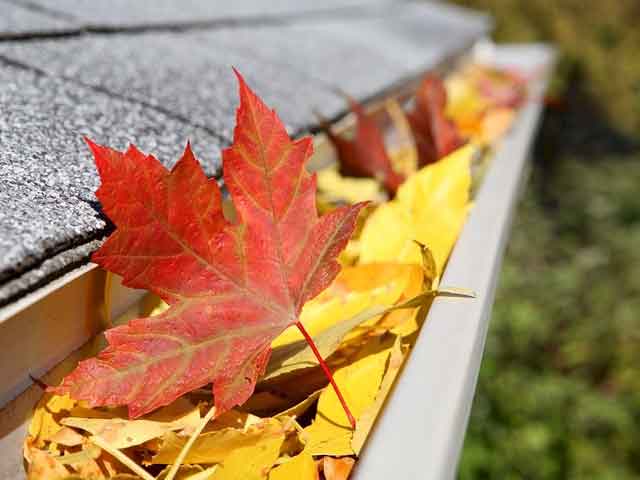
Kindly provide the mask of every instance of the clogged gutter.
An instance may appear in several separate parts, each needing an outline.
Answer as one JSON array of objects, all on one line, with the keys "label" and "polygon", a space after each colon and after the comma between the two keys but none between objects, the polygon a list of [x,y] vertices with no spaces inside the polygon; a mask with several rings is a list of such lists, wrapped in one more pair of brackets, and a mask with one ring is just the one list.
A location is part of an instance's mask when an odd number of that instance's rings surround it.
[{"label": "clogged gutter", "polygon": [[[161,342],[152,330],[142,332],[150,342],[133,344],[133,336],[157,324],[183,341],[201,343],[194,325],[211,328],[207,317],[190,317],[184,327],[167,321],[180,306],[175,293],[163,294],[169,287],[194,291],[189,278],[177,282],[187,269],[173,266],[173,276],[163,277],[162,289],[152,282],[147,286],[160,295],[151,318],[116,327],[109,340],[113,345],[96,360],[91,360],[53,392],[45,393],[35,412],[24,448],[29,478],[125,478],[132,473],[141,478],[203,478],[340,479],[348,476],[382,405],[411,349],[434,295],[444,294],[459,302],[473,301],[462,287],[438,285],[449,255],[472,204],[471,191],[491,157],[491,149],[507,131],[526,96],[526,80],[520,72],[500,71],[477,64],[463,64],[442,81],[427,76],[410,102],[389,103],[372,117],[354,103],[358,124],[351,137],[329,131],[340,162],[318,172],[317,208],[324,219],[362,209],[350,239],[331,248],[342,269],[319,282],[295,319],[272,327],[242,358],[242,368],[193,379],[199,367],[147,366],[160,348],[165,356],[176,349]],[[196,198],[185,216],[235,224],[248,220],[251,207],[236,202],[234,211],[216,214],[209,203]],[[334,389],[318,360],[295,322],[302,323],[334,377]],[[162,171],[157,184],[179,193],[181,170],[173,170],[173,181]],[[187,191],[216,197],[215,188],[206,182]],[[252,177],[244,177],[242,189],[260,203],[260,190],[251,191]],[[139,287],[143,277],[156,266],[141,266],[130,283]],[[233,308],[224,320],[233,323],[247,313]],[[112,260],[103,264],[126,277],[129,273]],[[130,237],[116,247],[138,247],[139,237]],[[241,156],[258,163],[254,150],[244,146]],[[266,290],[275,291],[272,276],[260,278]],[[315,218],[315,212],[300,210],[301,218]],[[299,182],[312,188],[305,172]],[[301,270],[291,269],[289,285]],[[238,388],[237,376],[251,385]],[[198,177],[193,169],[183,179]],[[203,360],[215,360],[215,350]],[[134,370],[142,374],[122,379]],[[320,259],[331,267],[333,258]],[[123,406],[139,418],[131,419]],[[132,253],[119,249],[119,257]],[[286,192],[286,182],[278,187]]]}]

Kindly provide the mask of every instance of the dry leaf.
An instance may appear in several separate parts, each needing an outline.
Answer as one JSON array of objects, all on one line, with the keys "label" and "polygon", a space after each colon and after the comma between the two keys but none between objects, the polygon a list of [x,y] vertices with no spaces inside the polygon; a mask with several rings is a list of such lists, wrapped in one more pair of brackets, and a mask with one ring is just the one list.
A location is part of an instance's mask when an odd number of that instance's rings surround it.
[{"label": "dry leaf", "polygon": [[[342,392],[357,420],[374,401],[380,386],[392,346],[384,348],[385,344],[381,344],[378,339],[374,339],[362,352],[362,356],[349,365],[336,370],[334,376],[340,383]],[[313,455],[330,455],[339,456],[350,455],[354,453],[351,443],[353,431],[337,397],[334,391],[328,388],[320,395],[316,417],[311,425],[305,429],[302,438],[305,443],[305,451]]]},{"label": "dry leaf", "polygon": [[280,454],[280,450],[284,440],[284,431],[281,427],[279,431],[265,431],[264,435],[253,445],[235,448],[227,455],[214,473],[210,478],[212,480],[264,480],[270,470],[277,460]]},{"label": "dry leaf", "polygon": [[388,154],[391,160],[393,169],[407,178],[418,170],[418,154],[409,122],[406,114],[400,105],[396,100],[389,100],[385,102],[385,109],[391,121],[392,127],[390,130],[392,136],[388,143]]},{"label": "dry leaf", "polygon": [[[301,320],[308,332],[315,338],[322,332],[333,326],[357,316],[372,306],[391,306],[399,300],[409,284],[417,275],[421,275],[419,267],[391,262],[383,262],[344,268],[333,283],[319,296],[305,305],[301,315]],[[275,349],[281,346],[294,343],[304,339],[298,330],[294,328],[288,328],[271,345]]]},{"label": "dry leaf", "polygon": [[[259,423],[251,425],[247,429],[227,428],[203,433],[197,439],[184,460],[185,464],[202,464],[223,463],[234,451],[255,448],[271,438],[280,439],[280,445],[284,439],[284,429],[282,423],[274,419],[265,419]],[[186,437],[177,435],[170,431],[162,437],[161,447],[153,457],[151,463],[156,464],[172,464],[187,441]]]},{"label": "dry leaf", "polygon": [[[51,437],[51,442],[60,445],[67,447],[73,447],[78,446],[84,443],[85,437],[78,433],[74,430],[70,428],[66,427],[62,427],[56,434]],[[64,419],[61,420],[64,422]]]},{"label": "dry leaf", "polygon": [[433,163],[457,149],[464,143],[459,134],[456,125],[446,116],[447,94],[444,84],[440,78],[432,74],[427,74],[423,79],[415,95],[413,111],[407,112],[407,117],[413,133],[418,154],[418,165],[423,166]]},{"label": "dry leaf", "polygon": [[36,448],[32,448],[29,454],[31,461],[28,468],[27,477],[28,480],[64,480],[70,475],[68,470],[62,464],[46,451]]},{"label": "dry leaf", "polygon": [[298,455],[285,462],[271,470],[269,476],[269,480],[318,480],[319,477],[317,468],[312,456],[306,452],[303,452]]},{"label": "dry leaf", "polygon": [[50,441],[63,427],[58,421],[63,412],[69,411],[78,403],[67,395],[58,395],[50,393],[45,393],[36,406],[29,428],[29,435],[33,441],[33,445],[37,447],[43,447],[45,442]]},{"label": "dry leaf", "polygon": [[400,187],[394,200],[378,207],[368,219],[364,226],[360,239],[360,263],[395,261],[422,264],[421,247],[415,243],[417,241],[427,246],[433,254],[436,263],[438,275],[441,275],[445,264],[465,221],[470,207],[469,192],[471,184],[470,163],[476,150],[469,144],[439,161],[422,169],[410,178]]},{"label": "dry leaf", "polygon": [[395,171],[386,150],[383,135],[375,121],[365,110],[362,106],[353,99],[349,98],[350,107],[356,118],[356,126],[353,138],[348,139],[334,133],[329,125],[325,125],[325,130],[330,141],[336,149],[341,173],[348,176],[373,178],[379,181],[390,194],[394,194],[398,187],[403,182],[404,177]]},{"label": "dry leaf", "polygon": [[508,108],[496,108],[488,111],[484,116],[482,120],[481,132],[477,141],[486,145],[491,145],[497,142],[510,128],[515,118],[515,110]]},{"label": "dry leaf", "polygon": [[359,202],[368,201],[377,203],[381,203],[386,200],[386,196],[380,187],[380,184],[375,180],[366,178],[346,177],[341,175],[336,166],[331,166],[317,171],[318,195],[317,193],[318,202],[322,204],[354,204]]},{"label": "dry leaf", "polygon": [[185,399],[179,399],[172,404],[157,411],[143,419],[135,420],[129,420],[125,418],[87,418],[69,417],[61,420],[61,424],[80,429],[101,437],[106,442],[116,449],[123,449],[144,443],[150,440],[161,436],[169,431],[177,431],[195,428],[200,420],[200,412],[198,407],[193,405]]},{"label": "dry leaf", "polygon": [[[218,467],[217,465],[207,468],[197,465],[182,465],[178,470],[173,480],[208,480]],[[170,467],[166,467],[156,478],[158,480],[164,480],[170,471]]]},{"label": "dry leaf", "polygon": [[389,357],[388,365],[379,389],[375,397],[375,401],[365,409],[359,418],[352,438],[351,445],[356,455],[359,455],[361,450],[382,407],[386,398],[389,393],[406,357],[406,353],[402,353],[402,341],[398,338],[394,344]]}]

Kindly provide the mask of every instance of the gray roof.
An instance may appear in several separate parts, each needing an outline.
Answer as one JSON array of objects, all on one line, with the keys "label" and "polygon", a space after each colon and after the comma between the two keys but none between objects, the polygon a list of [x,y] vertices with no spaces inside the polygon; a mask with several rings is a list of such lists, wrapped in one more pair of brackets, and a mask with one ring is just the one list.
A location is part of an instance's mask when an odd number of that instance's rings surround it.
[{"label": "gray roof", "polygon": [[486,18],[441,4],[345,0],[321,2],[295,0],[222,2],[207,0],[136,2],[93,0],[0,0],[0,307],[86,261],[109,229],[94,195],[99,180],[82,136],[122,149],[131,141],[169,165],[177,159],[188,138],[211,176],[218,173],[220,148],[230,141],[237,99],[235,79],[229,67],[236,66],[261,96],[278,111],[293,135],[317,127],[314,109],[333,119],[344,113],[343,90],[363,101],[406,79],[415,76],[486,32]]}]

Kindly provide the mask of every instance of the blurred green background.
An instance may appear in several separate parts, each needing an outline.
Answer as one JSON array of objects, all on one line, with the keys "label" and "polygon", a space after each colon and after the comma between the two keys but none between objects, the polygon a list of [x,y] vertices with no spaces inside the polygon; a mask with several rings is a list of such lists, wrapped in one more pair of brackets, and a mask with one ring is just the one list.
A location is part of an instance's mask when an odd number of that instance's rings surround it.
[{"label": "blurred green background", "polygon": [[496,19],[496,41],[549,41],[559,48],[560,56],[552,89],[554,102],[547,107],[536,145],[532,177],[517,214],[503,269],[459,472],[459,479],[640,479],[640,176],[640,0],[457,0],[459,4],[488,11]]}]

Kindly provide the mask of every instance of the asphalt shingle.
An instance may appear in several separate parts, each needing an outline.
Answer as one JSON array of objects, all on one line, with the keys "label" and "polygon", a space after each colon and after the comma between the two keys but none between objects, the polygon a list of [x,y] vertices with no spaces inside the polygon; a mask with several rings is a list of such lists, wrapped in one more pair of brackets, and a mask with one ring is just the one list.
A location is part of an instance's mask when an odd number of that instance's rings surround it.
[{"label": "asphalt shingle", "polygon": [[271,105],[275,107],[288,127],[292,132],[300,130],[314,122],[312,109],[317,107],[325,114],[337,113],[342,107],[342,100],[322,84],[303,73],[277,65],[260,57],[216,42],[216,33],[203,37],[193,33],[187,34],[162,32],[158,33],[82,36],[61,42],[56,40],[21,43],[0,44],[0,54],[36,67],[56,76],[60,76],[105,90],[114,95],[150,105],[207,128],[230,141],[234,122],[236,81],[231,66],[238,68],[252,87]]},{"label": "asphalt shingle", "polygon": [[334,89],[339,89],[356,97],[365,98],[377,93],[407,76],[419,74],[432,67],[446,56],[468,46],[487,31],[488,25],[486,17],[442,5],[428,3],[414,4],[409,3],[399,5],[384,15],[355,19],[335,18],[278,28],[238,28],[221,30],[200,35],[204,42],[236,48],[261,59],[303,72]]},{"label": "asphalt shingle", "polygon": [[0,283],[15,282],[0,287],[0,305],[37,283],[43,283],[48,275],[60,274],[64,267],[86,258],[88,252],[81,249],[56,263],[45,276],[42,272],[25,275],[45,261],[69,249],[74,249],[104,235],[105,223],[98,212],[94,192],[99,183],[88,149],[82,142],[82,135],[87,135],[99,142],[121,148],[133,141],[144,151],[152,153],[168,165],[174,164],[181,152],[187,139],[191,139],[195,150],[211,173],[219,156],[219,140],[205,131],[185,124],[159,112],[141,105],[115,99],[105,94],[61,80],[10,66],[0,66],[0,141]]},{"label": "asphalt shingle", "polygon": [[231,66],[238,68],[267,103],[275,107],[292,133],[299,132],[315,124],[314,109],[328,117],[338,115],[344,108],[344,101],[334,90],[340,89],[358,98],[366,98],[409,75],[414,75],[433,65],[444,56],[467,44],[481,32],[483,23],[477,19],[456,26],[445,14],[434,20],[438,8],[407,4],[397,8],[392,14],[375,19],[323,21],[289,27],[236,28],[189,33],[179,32],[81,36],[63,41],[9,42],[0,45],[0,54],[43,70],[49,73],[103,89],[115,95],[151,105],[207,128],[230,140],[234,121],[235,87]]},{"label": "asphalt shingle", "polygon": [[18,5],[10,3],[5,0],[0,0],[0,38],[26,36],[45,33],[56,34],[62,32],[77,30],[77,25],[69,18],[64,15],[50,15]]},{"label": "asphalt shingle", "polygon": [[365,13],[380,4],[389,2],[382,0],[325,0],[321,1],[311,0],[182,0],[178,1],[172,0],[135,1],[123,0],[98,1],[93,0],[13,0],[26,5],[36,5],[49,11],[73,17],[86,26],[122,27],[126,28],[138,26],[169,25],[210,22],[224,20],[283,20],[290,17],[299,18],[321,14],[357,12]]}]

